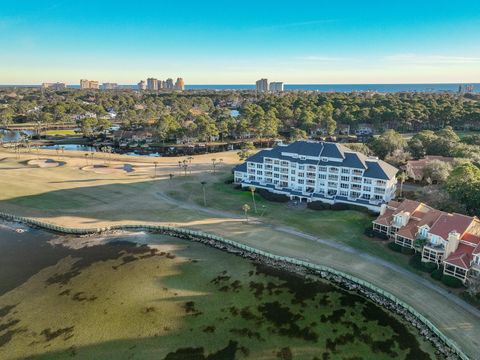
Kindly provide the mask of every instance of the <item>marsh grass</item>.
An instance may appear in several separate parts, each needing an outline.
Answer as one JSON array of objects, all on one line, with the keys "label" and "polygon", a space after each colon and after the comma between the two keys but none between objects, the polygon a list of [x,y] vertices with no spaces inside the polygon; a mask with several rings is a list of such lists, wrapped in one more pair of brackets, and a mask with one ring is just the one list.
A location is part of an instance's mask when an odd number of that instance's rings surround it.
[{"label": "marsh grass", "polygon": [[283,358],[346,358],[351,357],[385,359],[430,359],[433,352],[430,345],[418,340],[418,334],[398,319],[357,295],[338,289],[328,283],[312,278],[307,279],[248,261],[203,245],[150,234],[147,241],[154,243],[156,251],[124,241],[77,250],[52,265],[47,264],[28,279],[0,297],[0,359],[29,357],[33,359],[98,358],[186,359]]}]

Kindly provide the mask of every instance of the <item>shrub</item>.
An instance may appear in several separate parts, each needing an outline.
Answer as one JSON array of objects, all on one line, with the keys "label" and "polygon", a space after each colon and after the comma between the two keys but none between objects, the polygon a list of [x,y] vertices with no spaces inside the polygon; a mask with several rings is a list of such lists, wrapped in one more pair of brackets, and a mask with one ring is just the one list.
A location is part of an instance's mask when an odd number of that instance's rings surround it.
[{"label": "shrub", "polygon": [[413,255],[415,252],[415,250],[411,248],[401,246],[401,253],[404,254],[409,255]]},{"label": "shrub", "polygon": [[226,184],[230,184],[234,183],[234,177],[232,176],[228,177],[224,182]]},{"label": "shrub", "polygon": [[463,285],[462,281],[452,276],[447,275],[443,275],[442,280],[441,278],[442,283],[449,287],[454,288],[459,288],[463,287]]},{"label": "shrub", "polygon": [[440,268],[435,270],[431,273],[431,277],[436,280],[440,281],[442,279],[443,273],[443,269],[442,267]]},{"label": "shrub", "polygon": [[370,226],[369,226],[365,228],[364,233],[367,237],[373,238],[375,237],[384,240],[388,240],[389,238],[386,234],[376,231]]},{"label": "shrub", "polygon": [[276,194],[264,189],[257,189],[256,192],[264,198],[264,199],[275,202],[287,202],[291,199],[287,196],[282,194]]},{"label": "shrub", "polygon": [[409,264],[416,269],[424,272],[431,273],[435,270],[437,269],[437,265],[435,263],[427,262],[422,262],[421,259],[421,253],[417,253],[410,259]]},{"label": "shrub", "polygon": [[393,251],[398,252],[402,252],[402,246],[392,241],[393,242],[388,243],[388,248],[389,248]]},{"label": "shrub", "polygon": [[313,202],[308,202],[307,205],[308,208],[314,210],[329,210],[331,209],[331,205],[320,201],[311,201]]}]

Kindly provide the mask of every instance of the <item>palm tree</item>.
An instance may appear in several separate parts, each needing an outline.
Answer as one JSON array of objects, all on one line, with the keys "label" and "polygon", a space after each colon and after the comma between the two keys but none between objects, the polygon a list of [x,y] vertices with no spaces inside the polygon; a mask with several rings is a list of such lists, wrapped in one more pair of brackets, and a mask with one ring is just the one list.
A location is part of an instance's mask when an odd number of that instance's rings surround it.
[{"label": "palm tree", "polygon": [[213,172],[215,175],[216,163],[216,159],[214,158],[210,159],[212,160],[213,168]]},{"label": "palm tree", "polygon": [[174,174],[170,173],[169,175],[170,185],[171,185],[173,177],[174,177]]},{"label": "palm tree", "polygon": [[256,189],[255,186],[250,186],[249,189],[251,193],[253,202],[254,208],[255,213],[257,213],[257,208],[255,198],[255,193]]},{"label": "palm tree", "polygon": [[87,166],[88,164],[88,160],[89,154],[87,153],[83,154],[85,155],[86,163]]},{"label": "palm tree", "polygon": [[398,178],[400,181],[400,188],[399,197],[402,197],[403,191],[403,185],[406,180],[407,177],[405,172],[403,171],[398,177]]},{"label": "palm tree", "polygon": [[178,161],[178,165],[180,170],[180,175],[181,175],[182,161]]},{"label": "palm tree", "polygon": [[244,212],[247,223],[249,221],[248,214],[249,209],[250,211],[250,206],[248,204],[244,204],[242,207],[242,209]]},{"label": "palm tree", "polygon": [[184,170],[184,176],[188,175],[187,174],[187,170],[188,166],[187,160],[183,160],[182,165],[182,166]]},{"label": "palm tree", "polygon": [[207,206],[206,199],[206,188],[205,190],[206,181],[201,181],[201,183],[203,191],[203,196],[204,204],[205,208]]}]

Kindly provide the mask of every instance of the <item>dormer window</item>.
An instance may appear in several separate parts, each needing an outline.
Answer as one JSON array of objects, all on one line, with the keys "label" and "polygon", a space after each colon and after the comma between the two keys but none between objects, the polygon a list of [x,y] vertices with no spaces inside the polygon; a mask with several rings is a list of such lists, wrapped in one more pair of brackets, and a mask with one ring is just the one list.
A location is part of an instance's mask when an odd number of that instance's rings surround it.
[{"label": "dormer window", "polygon": [[306,160],[306,156],[300,156],[301,161],[302,160]]},{"label": "dormer window", "polygon": [[328,158],[324,157],[323,158],[322,156],[321,161],[326,162],[328,161]]}]

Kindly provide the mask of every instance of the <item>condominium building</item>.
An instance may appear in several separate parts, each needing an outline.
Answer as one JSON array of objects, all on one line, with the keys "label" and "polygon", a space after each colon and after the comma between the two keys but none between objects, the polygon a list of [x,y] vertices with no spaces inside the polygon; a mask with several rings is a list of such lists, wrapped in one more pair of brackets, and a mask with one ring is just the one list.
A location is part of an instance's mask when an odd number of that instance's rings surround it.
[{"label": "condominium building", "polygon": [[257,81],[256,82],[256,91],[259,92],[268,92],[268,79],[261,79]]},{"label": "condominium building", "polygon": [[55,83],[42,83],[42,89],[48,89],[56,91],[62,90],[66,89],[66,84],[64,83],[57,82]]},{"label": "condominium building", "polygon": [[151,91],[157,91],[159,89],[158,84],[158,79],[154,78],[148,78],[147,81],[147,89]]},{"label": "condominium building", "polygon": [[175,90],[179,90],[183,91],[184,89],[184,82],[183,78],[177,78],[175,85]]},{"label": "condominium building", "polygon": [[387,202],[394,198],[396,189],[396,174],[398,169],[376,158],[368,157],[358,152],[353,151],[340,144],[328,142],[298,141],[288,145],[281,144],[271,149],[263,150],[248,158],[245,163],[234,167],[234,182],[244,187],[254,186],[301,201],[319,201],[330,204],[339,203],[353,204],[363,206],[373,211],[379,211],[382,204]]},{"label": "condominium building", "polygon": [[141,80],[137,85],[139,91],[142,91],[146,90],[147,86],[146,82],[145,80]]},{"label": "condominium building", "polygon": [[456,277],[466,283],[470,277],[480,276],[480,220],[476,217],[472,217],[456,213],[448,213],[437,210],[423,203],[406,199],[402,202],[392,201],[382,206],[379,217],[373,221],[373,229],[390,237],[399,245],[409,248],[422,248],[422,261],[440,264],[444,267],[444,274]]},{"label": "condominium building", "polygon": [[173,79],[169,78],[165,81],[165,87],[166,89],[170,89],[170,90],[174,89],[174,86]]},{"label": "condominium building", "polygon": [[113,90],[118,88],[119,87],[117,83],[103,83],[102,85],[102,89],[105,90]]},{"label": "condominium building", "polygon": [[283,92],[284,90],[284,86],[283,82],[271,82],[269,86],[269,90],[272,92]]},{"label": "condominium building", "polygon": [[95,80],[80,79],[80,88],[83,89],[99,89],[99,82]]}]

